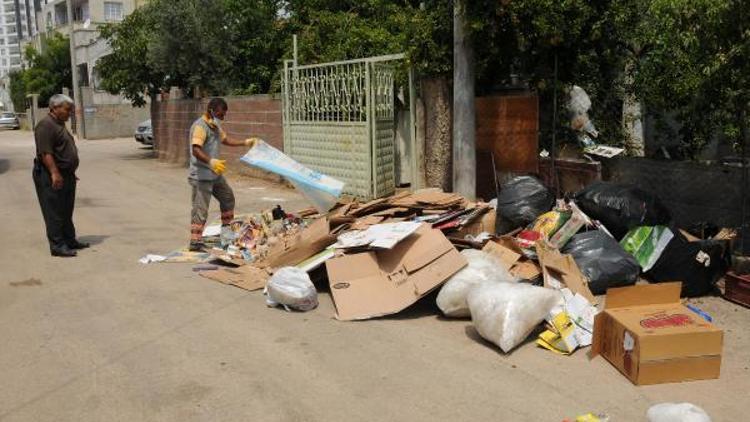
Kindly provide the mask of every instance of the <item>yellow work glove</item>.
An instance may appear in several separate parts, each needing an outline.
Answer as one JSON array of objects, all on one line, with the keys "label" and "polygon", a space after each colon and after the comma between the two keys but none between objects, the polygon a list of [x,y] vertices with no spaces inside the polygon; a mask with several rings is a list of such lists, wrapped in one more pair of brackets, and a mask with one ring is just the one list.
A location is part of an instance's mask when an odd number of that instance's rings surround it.
[{"label": "yellow work glove", "polygon": [[253,137],[254,138],[249,138],[245,140],[245,146],[251,148],[252,148],[262,142],[263,142],[261,139]]},{"label": "yellow work glove", "polygon": [[226,168],[226,160],[211,159],[209,163],[210,168],[211,167],[212,171],[218,175],[222,175],[225,172]]}]

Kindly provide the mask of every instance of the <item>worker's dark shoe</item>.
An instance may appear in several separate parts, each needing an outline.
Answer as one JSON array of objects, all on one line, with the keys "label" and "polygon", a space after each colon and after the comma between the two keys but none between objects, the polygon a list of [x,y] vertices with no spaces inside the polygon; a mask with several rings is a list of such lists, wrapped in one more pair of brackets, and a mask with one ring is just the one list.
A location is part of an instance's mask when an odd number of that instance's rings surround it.
[{"label": "worker's dark shoe", "polygon": [[74,241],[68,244],[68,248],[75,250],[85,249],[90,247],[91,246],[89,243],[83,242],[79,242],[78,240],[74,240]]},{"label": "worker's dark shoe", "polygon": [[204,252],[206,247],[205,243],[199,242],[190,242],[189,247],[189,251],[192,252]]},{"label": "worker's dark shoe", "polygon": [[77,252],[74,250],[66,246],[62,246],[64,247],[52,248],[51,249],[51,255],[57,257],[73,257],[77,256]]}]

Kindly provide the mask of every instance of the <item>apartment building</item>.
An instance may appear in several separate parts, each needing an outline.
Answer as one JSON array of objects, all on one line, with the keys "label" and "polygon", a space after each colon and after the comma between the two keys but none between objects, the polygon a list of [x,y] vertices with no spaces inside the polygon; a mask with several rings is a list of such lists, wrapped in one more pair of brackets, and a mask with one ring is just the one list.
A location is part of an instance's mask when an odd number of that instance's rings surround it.
[{"label": "apartment building", "polygon": [[40,30],[33,40],[34,44],[38,47],[43,48],[43,41],[47,34],[57,32],[69,36],[72,27],[75,56],[75,62],[78,67],[79,85],[85,87],[97,88],[97,80],[96,63],[98,59],[110,53],[110,49],[105,41],[99,39],[99,26],[106,23],[118,22],[146,1],[141,0],[72,0],[72,16],[68,16],[68,9],[67,0],[41,0],[36,15],[37,26]]},{"label": "apartment building", "polygon": [[81,137],[91,139],[131,135],[137,124],[148,118],[148,108],[132,108],[129,101],[121,96],[110,94],[99,88],[99,79],[96,65],[99,59],[111,53],[111,49],[105,40],[100,39],[99,27],[105,24],[120,22],[137,8],[145,4],[148,0],[35,0],[35,31],[25,37],[22,43],[33,44],[38,50],[43,50],[46,38],[56,32],[70,37],[72,30],[73,59],[77,69],[79,91],[72,94],[80,97],[80,106],[76,112],[76,118],[79,123]]},{"label": "apartment building", "polygon": [[21,69],[22,63],[22,50],[20,40],[26,37],[33,36],[37,31],[33,0],[0,0],[0,77],[5,76],[13,70]]}]

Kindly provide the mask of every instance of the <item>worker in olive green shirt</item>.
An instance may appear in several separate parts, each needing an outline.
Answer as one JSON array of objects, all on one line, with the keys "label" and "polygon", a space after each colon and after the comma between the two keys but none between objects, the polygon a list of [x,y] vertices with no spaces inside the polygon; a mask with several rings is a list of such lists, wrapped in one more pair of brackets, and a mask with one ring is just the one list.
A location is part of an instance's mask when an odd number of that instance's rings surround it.
[{"label": "worker in olive green shirt", "polygon": [[49,114],[41,119],[34,129],[36,149],[36,157],[34,161],[33,178],[44,221],[51,254],[60,257],[73,257],[77,255],[76,249],[88,248],[88,244],[78,241],[72,219],[74,210],[77,180],[76,171],[79,165],[78,151],[73,137],[64,124],[69,118],[74,108],[73,100],[65,95],[59,94],[51,97],[49,101]]},{"label": "worker in olive green shirt", "polygon": [[230,224],[234,218],[235,198],[232,190],[223,176],[226,168],[225,160],[219,159],[219,148],[220,144],[231,146],[243,146],[252,147],[261,140],[257,138],[250,138],[243,141],[230,140],[221,126],[229,107],[223,98],[213,98],[208,103],[207,112],[194,122],[190,131],[190,159],[189,182],[192,187],[191,235],[189,247],[190,251],[202,251],[205,247],[202,241],[202,236],[208,216],[210,197],[214,196],[219,202],[222,226],[222,237],[226,236]]}]

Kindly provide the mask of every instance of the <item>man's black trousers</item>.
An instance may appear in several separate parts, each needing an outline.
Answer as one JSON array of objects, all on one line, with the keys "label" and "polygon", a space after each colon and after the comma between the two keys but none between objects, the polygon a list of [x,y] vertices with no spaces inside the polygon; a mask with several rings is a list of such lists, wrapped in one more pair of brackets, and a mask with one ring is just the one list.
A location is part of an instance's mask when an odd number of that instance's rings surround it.
[{"label": "man's black trousers", "polygon": [[45,223],[47,236],[51,250],[59,249],[74,244],[76,237],[75,229],[72,219],[74,210],[77,179],[72,172],[60,171],[64,181],[61,189],[53,189],[51,177],[46,167],[37,161],[35,161],[33,172],[33,178],[42,213]]}]

